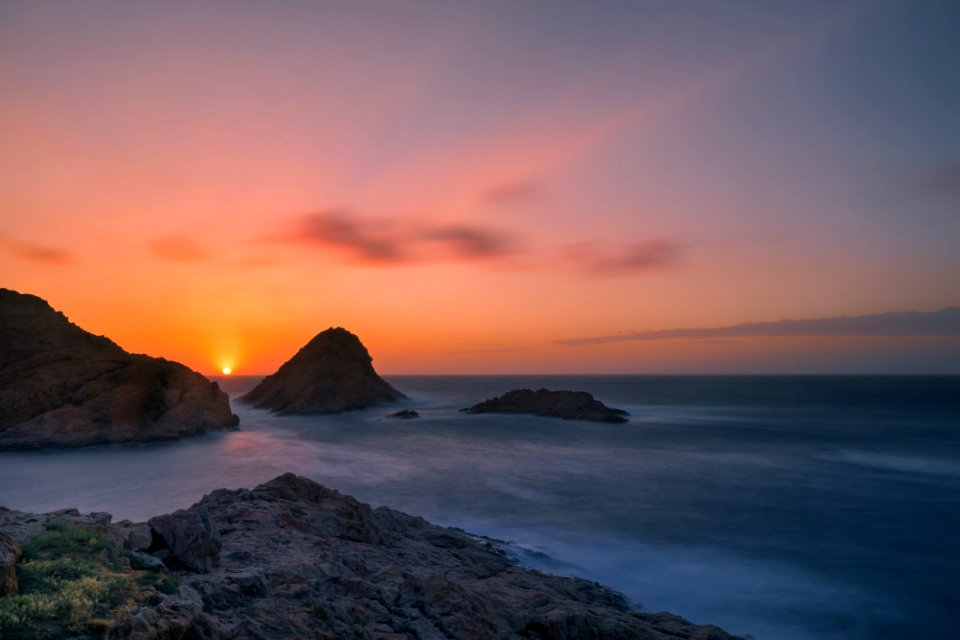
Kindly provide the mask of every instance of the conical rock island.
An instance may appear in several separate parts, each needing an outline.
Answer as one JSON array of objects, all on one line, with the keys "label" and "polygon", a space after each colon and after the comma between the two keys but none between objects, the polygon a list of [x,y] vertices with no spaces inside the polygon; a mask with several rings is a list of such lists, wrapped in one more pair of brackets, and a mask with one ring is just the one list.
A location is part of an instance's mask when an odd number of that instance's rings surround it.
[{"label": "conical rock island", "polygon": [[0,449],[29,449],[45,447],[75,447],[99,444],[169,440],[236,425],[239,419],[231,412],[227,395],[205,377],[179,363],[127,352],[106,337],[91,334],[74,324],[40,297],[0,288]]},{"label": "conical rock island", "polygon": [[337,413],[347,410],[364,408],[371,405],[394,402],[406,397],[377,374],[372,365],[372,358],[358,337],[345,329],[338,327],[325,330],[316,336],[273,374],[261,381],[253,390],[240,398],[258,408],[270,409],[279,414]]}]

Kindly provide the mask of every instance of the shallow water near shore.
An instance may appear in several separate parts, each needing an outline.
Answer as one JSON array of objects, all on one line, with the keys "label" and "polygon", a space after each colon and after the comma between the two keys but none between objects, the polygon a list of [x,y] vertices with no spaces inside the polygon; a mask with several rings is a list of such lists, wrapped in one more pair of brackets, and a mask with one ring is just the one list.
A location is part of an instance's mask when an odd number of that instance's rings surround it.
[{"label": "shallow water near shore", "polygon": [[[389,420],[386,407],[322,417],[279,417],[234,403],[242,429],[172,443],[0,454],[0,505],[35,512],[71,507],[137,520],[185,507],[215,488],[251,487],[289,470],[376,505],[384,505],[505,541],[523,563],[550,571],[583,576],[617,588],[644,610],[669,610],[699,623],[709,622],[761,640],[960,638],[960,597],[954,583],[960,569],[960,377],[553,376],[398,377],[388,379],[412,399],[403,405],[421,412],[419,420]],[[586,389],[607,404],[631,412],[629,424],[608,425],[519,416],[459,414],[459,409],[515,387]],[[221,382],[233,396],[251,387],[257,379],[231,378]]]}]

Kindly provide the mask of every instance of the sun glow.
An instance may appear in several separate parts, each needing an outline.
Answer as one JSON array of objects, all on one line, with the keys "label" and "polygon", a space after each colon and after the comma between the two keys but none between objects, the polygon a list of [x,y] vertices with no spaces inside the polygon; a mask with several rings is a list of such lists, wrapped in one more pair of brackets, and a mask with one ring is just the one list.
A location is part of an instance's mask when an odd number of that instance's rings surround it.
[{"label": "sun glow", "polygon": [[225,375],[231,375],[232,373],[232,369],[229,367],[225,367],[222,369],[222,373]]}]

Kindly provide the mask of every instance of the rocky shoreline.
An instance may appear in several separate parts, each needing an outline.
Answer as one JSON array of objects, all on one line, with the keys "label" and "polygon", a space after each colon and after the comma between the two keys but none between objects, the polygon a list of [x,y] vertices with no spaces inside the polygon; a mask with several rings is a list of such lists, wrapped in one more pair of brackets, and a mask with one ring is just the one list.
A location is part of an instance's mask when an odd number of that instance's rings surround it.
[{"label": "rocky shoreline", "polygon": [[[286,474],[253,489],[216,490],[188,509],[151,519],[148,523],[112,522],[108,513],[83,515],[73,510],[38,515],[0,509],[0,582],[17,566],[18,549],[52,528],[67,526],[86,528],[109,539],[122,553],[118,563],[142,574],[139,581],[156,585],[142,601],[134,601],[109,620],[109,636],[136,639],[360,638],[372,640],[511,639],[547,639],[728,640],[734,637],[711,625],[694,625],[672,614],[631,611],[622,596],[594,582],[551,575],[517,566],[494,542],[382,507],[376,509],[302,477]],[[93,637],[86,628],[71,628],[67,620],[38,620],[30,624],[74,637]],[[5,600],[20,595],[0,596],[0,615]],[[155,576],[168,575],[166,584]]]}]

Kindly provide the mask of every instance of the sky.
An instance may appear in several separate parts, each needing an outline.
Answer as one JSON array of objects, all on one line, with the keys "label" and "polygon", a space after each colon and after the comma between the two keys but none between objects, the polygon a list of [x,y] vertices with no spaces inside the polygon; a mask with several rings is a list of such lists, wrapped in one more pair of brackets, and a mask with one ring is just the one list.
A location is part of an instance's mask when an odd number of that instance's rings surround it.
[{"label": "sky", "polygon": [[578,1],[390,1],[22,2],[3,0],[0,17],[0,286],[41,296],[82,327],[133,351],[173,359],[209,375],[229,365],[237,374],[269,374],[318,332],[341,325],[362,338],[381,373],[960,373],[960,22],[960,3],[949,1],[794,2]]}]

